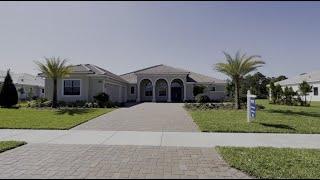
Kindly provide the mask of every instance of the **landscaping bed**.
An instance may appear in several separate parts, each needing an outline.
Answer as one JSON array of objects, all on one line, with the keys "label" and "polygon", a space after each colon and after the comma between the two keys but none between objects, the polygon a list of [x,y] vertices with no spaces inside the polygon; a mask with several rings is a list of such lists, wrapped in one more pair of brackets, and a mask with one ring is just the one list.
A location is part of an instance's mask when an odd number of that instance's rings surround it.
[{"label": "landscaping bed", "polygon": [[320,150],[312,149],[302,149],[280,148],[261,147],[253,148],[231,147],[217,147],[218,152],[222,155],[223,158],[230,166],[240,170],[252,176],[260,178],[275,179],[275,178],[288,179],[300,179],[308,178],[320,179]]}]

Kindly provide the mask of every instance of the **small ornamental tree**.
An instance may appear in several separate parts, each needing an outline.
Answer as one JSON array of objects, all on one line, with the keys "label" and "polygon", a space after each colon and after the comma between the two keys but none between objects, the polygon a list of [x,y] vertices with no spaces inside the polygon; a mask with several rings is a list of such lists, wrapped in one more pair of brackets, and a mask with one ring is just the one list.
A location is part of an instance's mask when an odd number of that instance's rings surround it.
[{"label": "small ornamental tree", "polygon": [[306,98],[310,91],[311,93],[312,91],[312,86],[311,86],[305,81],[303,81],[303,82],[299,84],[299,90],[304,97],[304,106],[307,106],[307,98]]},{"label": "small ornamental tree", "polygon": [[10,71],[8,70],[0,93],[0,106],[7,108],[9,108],[17,104],[18,102],[18,94],[15,86],[13,83],[12,79],[10,75]]}]

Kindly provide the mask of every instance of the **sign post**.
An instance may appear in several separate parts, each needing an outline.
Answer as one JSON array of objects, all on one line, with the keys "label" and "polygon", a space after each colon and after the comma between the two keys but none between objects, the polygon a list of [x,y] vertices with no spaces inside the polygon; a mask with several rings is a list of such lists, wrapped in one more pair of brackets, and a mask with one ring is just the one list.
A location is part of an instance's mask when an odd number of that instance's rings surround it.
[{"label": "sign post", "polygon": [[256,103],[255,101],[256,95],[252,95],[249,89],[247,92],[247,120],[248,122],[252,122],[252,121],[256,116]]}]

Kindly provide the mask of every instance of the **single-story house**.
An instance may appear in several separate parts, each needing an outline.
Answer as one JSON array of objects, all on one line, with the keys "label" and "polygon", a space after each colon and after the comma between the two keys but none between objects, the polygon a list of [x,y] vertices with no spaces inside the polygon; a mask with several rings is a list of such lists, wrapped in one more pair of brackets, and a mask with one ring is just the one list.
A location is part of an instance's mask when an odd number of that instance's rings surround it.
[{"label": "single-story house", "polygon": [[[171,67],[163,64],[150,67],[139,70],[121,75],[117,75],[95,65],[89,64],[80,64],[71,67],[71,72],[69,76],[62,79],[58,79],[58,101],[74,101],[78,100],[91,101],[95,98],[93,97],[102,91],[109,95],[111,101],[116,102],[143,102],[147,101],[158,102],[180,102],[188,100],[194,100],[193,87],[197,85],[201,85],[206,87],[203,93],[213,100],[219,100],[224,98],[226,93],[225,92],[226,81],[177,68]],[[53,83],[52,79],[45,78],[45,95],[47,98],[51,98],[53,93]]]},{"label": "single-story house", "polygon": [[[292,87],[294,91],[298,91],[299,89],[299,84],[305,81],[310,85],[312,86],[312,90],[307,97],[307,101],[320,101],[319,91],[320,85],[320,71],[313,71],[315,72],[307,73],[303,73],[297,76],[281,81],[275,83],[275,85],[280,84],[283,89],[286,87]],[[271,99],[271,96],[270,97]]]},{"label": "single-story house", "polygon": [[[18,73],[10,72],[11,77],[15,86],[17,90],[19,99],[21,100],[30,99],[36,97],[44,97],[44,79],[40,77],[29,74],[23,73]],[[7,71],[0,71],[0,85],[1,87],[7,74]]]}]

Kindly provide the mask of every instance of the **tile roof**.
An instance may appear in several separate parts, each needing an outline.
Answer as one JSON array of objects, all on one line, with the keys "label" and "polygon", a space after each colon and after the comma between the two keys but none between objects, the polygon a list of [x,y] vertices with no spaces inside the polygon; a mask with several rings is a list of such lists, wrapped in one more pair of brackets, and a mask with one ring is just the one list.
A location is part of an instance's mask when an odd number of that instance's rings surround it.
[{"label": "tile roof", "polygon": [[[44,79],[40,77],[29,74],[23,73],[15,73],[10,71],[10,74],[12,78],[14,84],[27,85],[35,86],[44,87]],[[0,82],[3,82],[7,73],[7,71],[0,71]]]},{"label": "tile roof", "polygon": [[78,64],[80,65],[75,65],[71,67],[72,74],[73,73],[82,73],[87,74],[98,75],[107,76],[116,80],[127,83],[127,81],[121,77],[115,74],[114,74],[107,70],[92,64]]},{"label": "tile roof", "polygon": [[320,82],[320,71],[313,71],[315,72],[308,73],[304,73],[294,77],[286,79],[287,80],[280,81],[275,84],[285,85],[298,84],[304,82],[302,81],[306,81],[310,83],[313,82]]}]

